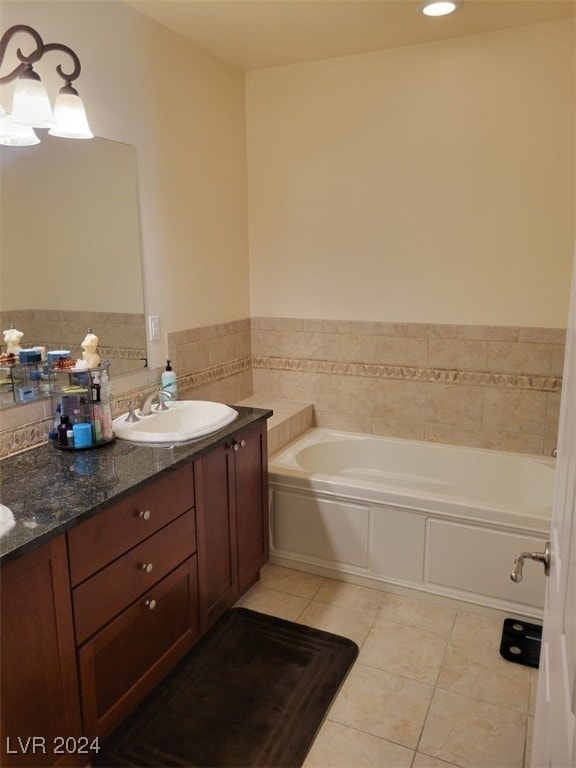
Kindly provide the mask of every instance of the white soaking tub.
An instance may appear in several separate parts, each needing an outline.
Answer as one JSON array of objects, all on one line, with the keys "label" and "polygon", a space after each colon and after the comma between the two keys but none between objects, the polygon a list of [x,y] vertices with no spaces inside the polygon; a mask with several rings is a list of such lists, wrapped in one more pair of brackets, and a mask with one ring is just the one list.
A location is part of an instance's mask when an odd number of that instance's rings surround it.
[{"label": "white soaking tub", "polygon": [[509,577],[516,556],[523,551],[543,551],[549,533],[555,460],[537,456],[445,445],[314,428],[270,458],[271,562],[392,591],[416,590],[434,596],[541,619],[546,579],[541,565],[527,560],[522,583],[514,584]]}]

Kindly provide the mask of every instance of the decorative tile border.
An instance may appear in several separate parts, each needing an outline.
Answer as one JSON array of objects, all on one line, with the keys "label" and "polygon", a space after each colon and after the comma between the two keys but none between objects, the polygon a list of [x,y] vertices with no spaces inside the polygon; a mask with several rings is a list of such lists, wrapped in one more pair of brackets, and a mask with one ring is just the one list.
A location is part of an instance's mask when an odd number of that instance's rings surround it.
[{"label": "decorative tile border", "polygon": [[510,374],[452,369],[430,368],[363,363],[355,363],[299,358],[282,358],[259,356],[252,356],[252,367],[256,369],[264,369],[362,377],[411,381],[474,385],[551,392],[560,392],[562,379],[560,377]]}]

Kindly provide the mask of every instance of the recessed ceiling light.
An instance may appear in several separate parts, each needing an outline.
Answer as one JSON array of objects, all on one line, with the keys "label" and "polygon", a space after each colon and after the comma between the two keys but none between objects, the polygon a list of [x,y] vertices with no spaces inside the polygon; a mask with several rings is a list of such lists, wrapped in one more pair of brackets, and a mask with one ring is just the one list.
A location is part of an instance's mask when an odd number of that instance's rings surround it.
[{"label": "recessed ceiling light", "polygon": [[457,0],[430,0],[421,7],[421,12],[425,15],[435,17],[447,15],[455,11],[459,8],[460,4]]}]

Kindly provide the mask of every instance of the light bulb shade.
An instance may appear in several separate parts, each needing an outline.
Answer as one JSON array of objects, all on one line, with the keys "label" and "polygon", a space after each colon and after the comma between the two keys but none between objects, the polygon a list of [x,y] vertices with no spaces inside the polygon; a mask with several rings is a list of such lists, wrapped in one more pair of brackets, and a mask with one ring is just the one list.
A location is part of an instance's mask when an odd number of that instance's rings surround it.
[{"label": "light bulb shade", "polygon": [[14,91],[12,118],[13,122],[23,125],[40,128],[51,128],[55,123],[47,92],[43,84],[39,80],[20,77],[17,82]]},{"label": "light bulb shade", "polygon": [[49,130],[49,134],[58,137],[80,139],[90,139],[94,136],[89,127],[82,99],[75,93],[69,93],[61,91],[57,97],[55,102],[54,115],[57,125]]},{"label": "light bulb shade", "polygon": [[40,140],[34,131],[32,127],[15,124],[8,114],[5,119],[0,120],[0,145],[11,146],[29,146],[39,144]]}]

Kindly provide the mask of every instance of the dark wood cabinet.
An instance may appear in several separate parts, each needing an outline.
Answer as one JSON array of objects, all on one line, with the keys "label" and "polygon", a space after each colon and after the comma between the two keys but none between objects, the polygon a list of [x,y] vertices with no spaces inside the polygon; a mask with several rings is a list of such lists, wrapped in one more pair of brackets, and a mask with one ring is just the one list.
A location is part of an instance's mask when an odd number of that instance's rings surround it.
[{"label": "dark wood cabinet", "polygon": [[199,458],[162,473],[146,485],[39,548],[5,564],[0,571],[1,605],[1,707],[0,765],[12,768],[62,766],[77,768],[88,765],[98,740],[107,736],[171,670],[210,626],[256,581],[260,569],[269,558],[266,421],[259,421],[238,431],[228,441],[209,450]]},{"label": "dark wood cabinet", "polygon": [[82,733],[67,554],[65,536],[62,535],[37,549],[3,566],[0,571],[1,619],[1,682],[0,703],[1,713],[0,764],[12,768],[20,766],[84,766],[90,758],[86,743],[79,741]]},{"label": "dark wood cabinet", "polygon": [[267,436],[265,422],[244,430],[223,445],[208,453],[196,462],[195,473],[197,500],[197,521],[200,617],[202,632],[207,629],[256,581],[260,568],[267,562],[269,553],[267,471]]}]

